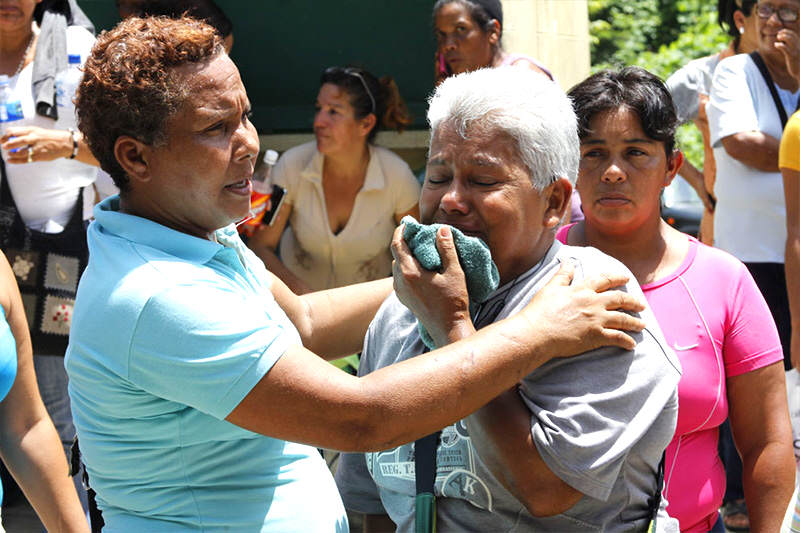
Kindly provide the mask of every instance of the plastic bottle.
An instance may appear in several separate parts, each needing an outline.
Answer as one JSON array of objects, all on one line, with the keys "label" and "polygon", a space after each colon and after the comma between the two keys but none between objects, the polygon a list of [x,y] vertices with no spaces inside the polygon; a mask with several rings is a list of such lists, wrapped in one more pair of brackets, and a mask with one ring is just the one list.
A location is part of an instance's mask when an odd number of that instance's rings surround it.
[{"label": "plastic bottle", "polygon": [[268,207],[272,188],[271,171],[278,159],[278,153],[274,150],[266,150],[263,157],[262,164],[255,172],[252,178],[252,188],[250,204],[250,218],[243,223],[240,227],[241,232],[250,237],[260,225]]},{"label": "plastic bottle", "polygon": [[[11,91],[9,84],[9,79],[7,75],[0,75],[0,136],[4,135],[9,126],[13,126],[15,122],[24,118],[21,103],[19,99],[15,99]],[[4,151],[3,158],[8,157]]]},{"label": "plastic bottle", "polygon": [[55,78],[56,105],[58,109],[58,118],[56,124],[56,129],[63,129],[74,128],[76,123],[75,116],[75,110],[73,100],[83,75],[80,69],[81,63],[81,59],[80,55],[69,54],[68,59],[68,68],[59,72]]}]

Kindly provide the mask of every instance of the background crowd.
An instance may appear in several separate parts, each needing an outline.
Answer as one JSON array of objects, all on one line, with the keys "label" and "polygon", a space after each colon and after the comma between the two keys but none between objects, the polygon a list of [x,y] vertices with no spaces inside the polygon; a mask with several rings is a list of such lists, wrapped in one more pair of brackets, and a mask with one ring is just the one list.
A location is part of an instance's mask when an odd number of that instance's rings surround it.
[{"label": "background crowd", "polygon": [[[116,0],[123,24],[99,37],[75,0],[0,0],[0,69],[24,118],[3,123],[0,233],[3,261],[0,408],[0,456],[49,530],[85,531],[105,522],[109,531],[203,528],[292,530],[310,497],[319,514],[303,517],[304,527],[341,530],[355,523],[373,531],[414,529],[414,480],[391,474],[433,431],[433,475],[442,530],[640,528],[657,522],[659,531],[776,531],[783,521],[795,479],[784,373],[800,362],[800,100],[800,0],[718,0],[718,22],[732,40],[717,53],[691,61],[664,81],[638,66],[600,71],[564,93],[550,69],[535,58],[503,49],[503,9],[499,0],[437,0],[430,11],[437,47],[428,69],[435,92],[427,115],[432,134],[428,165],[419,180],[401,157],[374,142],[379,129],[403,131],[412,122],[396,81],[352,65],[331,66],[320,73],[312,141],[283,152],[268,180],[286,194],[271,218],[243,242],[229,224],[248,219],[249,178],[260,151],[246,91],[228,54],[234,45],[234,25],[212,1]],[[470,302],[456,255],[461,236],[446,231],[435,234],[443,268],[442,280],[423,275],[396,228],[408,214],[426,224],[443,223],[485,240],[499,271],[500,286],[486,302]],[[699,235],[683,235],[661,219],[661,194],[679,174],[691,184],[704,207]],[[652,310],[625,324],[607,301],[629,276],[626,292],[644,297]],[[688,163],[675,139],[679,124],[692,122],[702,136],[702,162]],[[75,103],[57,92],[69,56],[79,56],[85,72]],[[582,305],[608,327],[595,337],[587,320],[558,323],[544,298],[564,316]],[[87,468],[65,484],[77,424]],[[616,264],[573,247],[593,246],[628,268],[613,284],[592,282],[593,275],[616,274]],[[314,447],[347,451],[333,481]],[[323,361],[362,352],[361,364],[350,377]],[[282,486],[251,479],[253,472],[275,472],[282,465],[292,482]],[[632,358],[607,367],[611,344],[629,350]],[[462,361],[479,348],[486,363],[468,370]],[[189,499],[176,488],[184,476],[199,486]],[[643,330],[643,337],[612,334],[613,329]],[[189,441],[171,433],[182,424],[191,429]],[[561,263],[575,264],[578,274],[556,272]],[[639,311],[635,301],[622,299],[618,308]],[[540,318],[539,329],[513,315]],[[216,471],[206,463],[225,451]],[[450,367],[461,364],[459,375],[445,379]],[[175,357],[189,348],[198,359]],[[565,379],[585,371],[591,380]],[[431,332],[426,344],[416,325]]]}]

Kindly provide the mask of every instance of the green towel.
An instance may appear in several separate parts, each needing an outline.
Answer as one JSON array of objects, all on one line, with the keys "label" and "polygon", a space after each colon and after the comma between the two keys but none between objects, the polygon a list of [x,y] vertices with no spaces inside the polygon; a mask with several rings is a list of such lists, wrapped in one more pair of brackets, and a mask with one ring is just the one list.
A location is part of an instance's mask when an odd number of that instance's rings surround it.
[{"label": "green towel", "polygon": [[[492,260],[488,245],[479,238],[464,235],[461,231],[456,228],[450,227],[460,264],[465,274],[467,290],[471,301],[477,303],[483,303],[499,285],[499,273],[496,266]],[[410,216],[406,216],[400,221],[405,225],[403,236],[411,251],[424,269],[432,271],[439,271],[442,267],[442,262],[436,244],[436,234],[442,224],[423,225]],[[418,323],[419,332],[423,341],[428,348],[435,349],[434,344],[430,336],[423,326]]]}]

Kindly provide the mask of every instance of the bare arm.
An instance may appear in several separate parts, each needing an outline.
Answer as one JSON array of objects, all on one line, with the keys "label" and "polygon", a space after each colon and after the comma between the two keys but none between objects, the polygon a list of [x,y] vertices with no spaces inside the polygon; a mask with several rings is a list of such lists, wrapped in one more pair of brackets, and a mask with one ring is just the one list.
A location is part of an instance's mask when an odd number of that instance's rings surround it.
[{"label": "bare arm", "polygon": [[14,278],[6,259],[0,253],[0,297],[17,344],[17,375],[13,386],[4,400],[0,404],[0,455],[38,514],[48,531],[59,532],[88,532],[89,528],[71,478],[68,474],[68,464],[59,438],[41,400],[34,374],[31,344],[22,304]]},{"label": "bare arm", "polygon": [[750,518],[751,531],[755,533],[778,531],[793,490],[794,472],[791,429],[788,412],[782,363],[778,362],[771,365],[727,380],[730,417],[734,440],[742,458],[744,491]]},{"label": "bare arm", "polygon": [[[358,378],[344,374],[300,346],[291,347],[226,419],[246,429],[274,437],[342,450],[363,451],[388,449],[431,433],[464,417],[519,381],[525,375],[551,358],[573,355],[599,346],[616,345],[630,349],[636,343],[621,330],[640,331],[644,325],[641,321],[615,309],[642,310],[641,302],[622,292],[605,290],[627,281],[616,277],[570,285],[572,271],[565,267],[519,314],[482,329],[469,338]],[[454,275],[463,277],[453,248],[452,237],[447,236],[453,259],[445,262],[445,272],[421,274],[426,276],[448,278]],[[397,260],[406,262],[410,259],[402,254]],[[398,229],[393,243],[400,239]]]},{"label": "bare arm", "polygon": [[267,269],[279,278],[296,294],[303,294],[311,292],[310,288],[284,265],[275,253],[293,208],[292,204],[284,203],[276,216],[272,225],[262,225],[248,241],[248,246],[264,263]]},{"label": "bare arm", "polygon": [[[53,129],[30,126],[8,128],[7,132],[0,140],[4,150],[19,149],[19,151],[10,154],[6,162],[14,164],[23,164],[29,162],[27,147],[32,147],[32,161],[49,161],[61,158],[70,158],[73,151],[73,143],[72,136],[68,130]],[[80,132],[76,130],[78,145],[78,152],[74,160],[98,167],[99,163],[94,157]]]},{"label": "bare arm", "polygon": [[714,207],[710,195],[706,190],[704,174],[699,170],[690,162],[685,157],[683,163],[679,171],[679,175],[689,183],[695,191],[707,210],[713,213]]},{"label": "bare arm", "polygon": [[273,277],[271,291],[276,300],[297,329],[306,348],[326,359],[333,359],[359,352],[361,350],[366,330],[378,309],[391,292],[392,288],[391,278],[305,294],[300,296],[295,294],[278,277]]},{"label": "bare arm", "polygon": [[778,172],[779,141],[775,138],[759,131],[751,131],[749,132],[742,132],[725,137],[721,141],[724,148],[728,155],[746,165],[765,172]]},{"label": "bare arm", "polygon": [[790,308],[792,329],[791,346],[791,356],[793,367],[800,369],[800,171],[782,168],[786,206],[787,238],[785,253],[785,274]]},{"label": "bare arm", "polygon": [[533,441],[531,433],[531,415],[514,388],[505,392],[466,419],[467,428],[471,439],[483,461],[505,488],[521,502],[533,516],[551,516],[566,511],[582,498],[583,494],[570,486],[552,472],[541,457]]}]

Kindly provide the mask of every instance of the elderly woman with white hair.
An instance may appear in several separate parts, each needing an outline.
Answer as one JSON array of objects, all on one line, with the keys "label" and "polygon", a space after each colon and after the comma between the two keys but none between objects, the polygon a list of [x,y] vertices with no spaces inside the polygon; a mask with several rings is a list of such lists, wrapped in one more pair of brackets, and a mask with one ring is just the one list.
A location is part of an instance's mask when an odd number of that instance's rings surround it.
[{"label": "elderly woman with white hair", "polygon": [[[679,364],[665,340],[651,311],[647,308],[638,315],[647,325],[632,351],[609,347],[590,351],[573,358],[552,360],[521,378],[520,382],[473,414],[442,430],[425,453],[423,440],[375,453],[344,455],[335,477],[347,509],[366,514],[367,529],[386,530],[385,513],[401,532],[414,530],[418,487],[428,479],[436,502],[436,527],[443,531],[644,531],[654,521],[656,531],[677,531],[677,522],[667,517],[662,497],[663,453],[676,427]],[[405,242],[395,239],[395,285],[405,289],[384,303],[368,330],[359,370],[362,376],[426,352],[417,324],[422,323],[438,348],[471,336],[477,329],[518,313],[565,262],[576,265],[576,278],[602,273],[631,274],[622,264],[594,249],[568,247],[554,241],[555,231],[567,206],[578,171],[579,149],[575,116],[567,96],[553,83],[539,75],[521,69],[501,68],[480,70],[446,79],[435,91],[428,114],[432,135],[427,171],[420,200],[421,222],[446,224],[486,241],[499,272],[500,286],[480,305],[469,304],[463,279],[444,281],[409,258]],[[641,297],[641,290],[632,277],[624,290]]]}]

